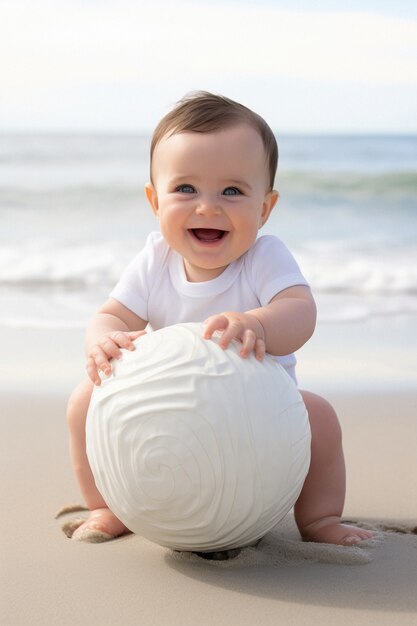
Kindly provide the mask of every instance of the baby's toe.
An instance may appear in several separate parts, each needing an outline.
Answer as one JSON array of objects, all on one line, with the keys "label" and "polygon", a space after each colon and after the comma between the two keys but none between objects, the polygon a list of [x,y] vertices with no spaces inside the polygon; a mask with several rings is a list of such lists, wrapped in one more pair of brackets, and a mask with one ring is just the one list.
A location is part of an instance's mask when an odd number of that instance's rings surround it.
[{"label": "baby's toe", "polygon": [[350,535],[345,537],[342,541],[342,545],[349,546],[355,545],[362,541],[361,537],[360,536],[355,534],[356,535]]},{"label": "baby's toe", "polygon": [[103,531],[93,527],[88,526],[87,524],[83,524],[72,534],[72,539],[77,541],[91,543],[103,543],[114,539],[113,536]]},{"label": "baby's toe", "polygon": [[359,528],[355,528],[355,531],[345,537],[342,541],[343,545],[350,546],[355,545],[365,540],[369,539],[373,537],[373,533],[367,530]]},{"label": "baby's toe", "polygon": [[61,528],[64,533],[68,538],[72,538],[75,532],[79,527],[85,523],[85,519],[81,518],[74,518],[67,521],[61,525]]}]

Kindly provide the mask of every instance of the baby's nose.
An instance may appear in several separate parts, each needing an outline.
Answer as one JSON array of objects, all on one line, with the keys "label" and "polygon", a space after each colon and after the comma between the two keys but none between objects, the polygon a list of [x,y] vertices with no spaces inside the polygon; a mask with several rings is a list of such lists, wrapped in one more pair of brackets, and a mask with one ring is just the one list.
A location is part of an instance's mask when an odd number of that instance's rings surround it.
[{"label": "baby's nose", "polygon": [[207,194],[207,195],[200,197],[197,204],[196,211],[199,215],[206,215],[219,214],[221,211],[221,206],[218,197],[215,195],[211,195]]}]

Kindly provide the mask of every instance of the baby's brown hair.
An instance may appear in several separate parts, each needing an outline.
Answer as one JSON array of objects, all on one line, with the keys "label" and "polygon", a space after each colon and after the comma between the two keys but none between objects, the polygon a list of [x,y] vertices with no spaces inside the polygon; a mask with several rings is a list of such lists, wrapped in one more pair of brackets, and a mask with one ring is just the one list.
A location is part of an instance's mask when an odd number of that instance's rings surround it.
[{"label": "baby's brown hair", "polygon": [[187,95],[166,115],[161,119],[154,132],[152,138],[150,152],[151,176],[152,181],[152,160],[156,145],[164,136],[184,132],[193,132],[208,133],[218,131],[240,123],[246,123],[258,132],[262,140],[268,165],[270,190],[273,190],[278,161],[278,147],[274,134],[263,118],[246,107],[226,97],[203,91],[198,91]]}]

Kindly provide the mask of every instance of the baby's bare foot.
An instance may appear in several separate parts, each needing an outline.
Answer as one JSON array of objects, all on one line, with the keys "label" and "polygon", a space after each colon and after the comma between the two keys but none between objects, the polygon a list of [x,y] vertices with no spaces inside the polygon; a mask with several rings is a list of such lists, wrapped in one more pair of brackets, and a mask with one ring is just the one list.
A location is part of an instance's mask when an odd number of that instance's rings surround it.
[{"label": "baby's bare foot", "polygon": [[373,532],[355,526],[344,524],[336,518],[328,518],[311,524],[302,530],[302,536],[304,541],[310,541],[348,546],[352,546],[373,537]]},{"label": "baby's bare foot", "polygon": [[102,508],[90,511],[88,519],[76,529],[72,536],[74,540],[95,543],[108,541],[124,534],[130,532],[122,522],[107,508]]}]

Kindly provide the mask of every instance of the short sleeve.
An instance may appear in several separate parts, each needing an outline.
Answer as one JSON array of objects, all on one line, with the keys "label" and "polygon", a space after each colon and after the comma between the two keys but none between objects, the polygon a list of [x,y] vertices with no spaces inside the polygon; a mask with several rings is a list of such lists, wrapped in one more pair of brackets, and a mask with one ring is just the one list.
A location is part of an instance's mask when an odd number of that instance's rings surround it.
[{"label": "short sleeve", "polygon": [[258,299],[263,307],[270,302],[273,297],[285,289],[295,286],[300,285],[308,286],[308,283],[302,273],[294,257],[282,241],[278,237],[267,235],[259,238],[255,243],[248,256],[249,271]]},{"label": "short sleeve", "polygon": [[115,299],[144,320],[148,321],[149,317],[148,312],[148,302],[151,288],[154,281],[168,254],[168,247],[159,232],[153,232],[147,238],[144,246],[140,252],[136,255],[124,270],[118,282],[110,294],[110,297]]}]

